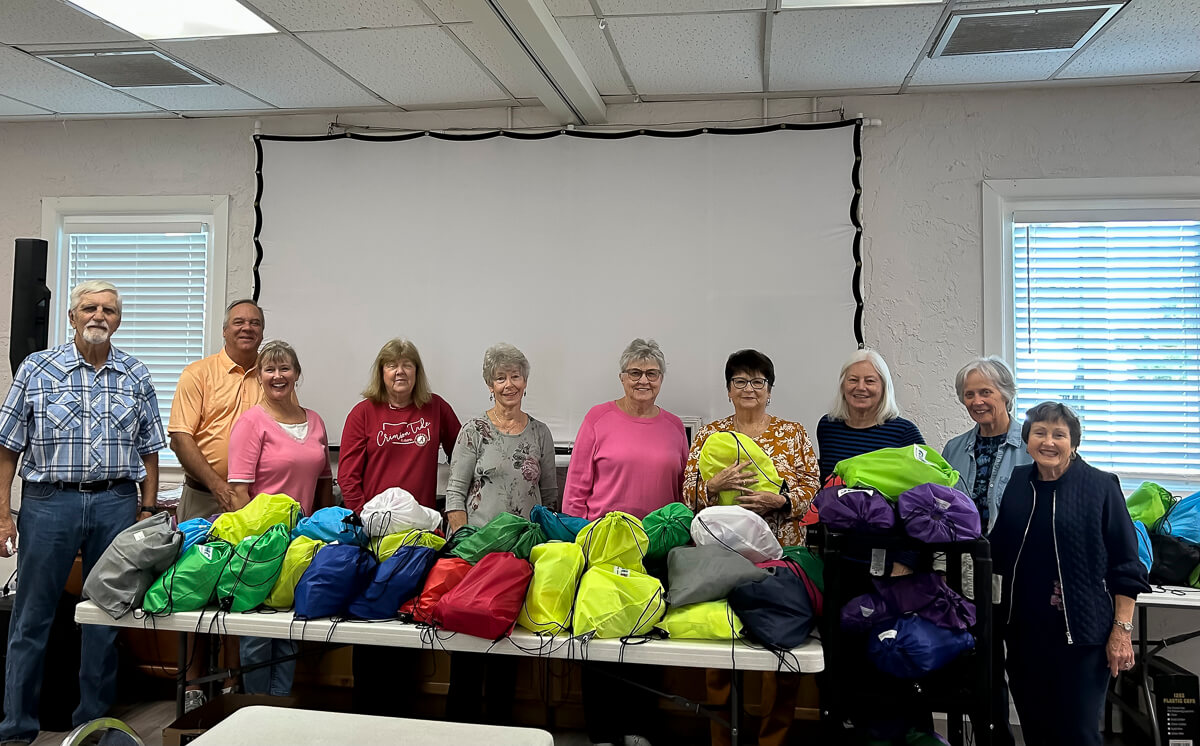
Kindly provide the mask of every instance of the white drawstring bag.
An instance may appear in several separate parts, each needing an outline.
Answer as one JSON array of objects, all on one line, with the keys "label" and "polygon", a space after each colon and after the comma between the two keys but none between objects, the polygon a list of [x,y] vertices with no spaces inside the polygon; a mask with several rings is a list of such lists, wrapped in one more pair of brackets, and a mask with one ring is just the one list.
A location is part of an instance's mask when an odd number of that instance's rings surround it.
[{"label": "white drawstring bag", "polygon": [[421,505],[412,494],[402,488],[394,487],[386,490],[368,501],[361,510],[360,516],[368,536],[372,538],[376,538],[413,529],[424,531],[433,531],[439,528],[442,522],[441,514],[434,509]]},{"label": "white drawstring bag", "polygon": [[696,546],[719,545],[736,552],[754,563],[776,560],[782,558],[782,547],[767,523],[761,516],[741,506],[713,506],[702,510],[695,515],[690,528],[691,536]]}]

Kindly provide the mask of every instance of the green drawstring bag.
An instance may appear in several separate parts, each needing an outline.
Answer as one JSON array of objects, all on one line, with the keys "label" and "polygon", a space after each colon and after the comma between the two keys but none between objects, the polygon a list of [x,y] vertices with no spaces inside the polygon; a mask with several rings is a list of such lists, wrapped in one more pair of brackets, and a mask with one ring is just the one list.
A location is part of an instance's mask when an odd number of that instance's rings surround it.
[{"label": "green drawstring bag", "polygon": [[411,529],[377,538],[370,539],[369,545],[379,562],[386,560],[398,549],[403,546],[423,546],[432,548],[436,551],[442,549],[446,542],[444,538],[431,531],[416,529]]},{"label": "green drawstring bag", "polygon": [[823,559],[809,547],[799,546],[784,546],[783,551],[783,556],[798,563],[810,580],[823,595],[824,592],[823,570],[824,566]]},{"label": "green drawstring bag", "polygon": [[1145,481],[1132,493],[1126,499],[1126,506],[1132,520],[1141,522],[1148,527],[1154,526],[1166,513],[1174,501],[1171,493],[1156,483]]},{"label": "green drawstring bag", "polygon": [[725,599],[670,608],[662,619],[656,626],[667,634],[672,639],[732,640],[741,637],[744,627]]},{"label": "green drawstring bag", "polygon": [[593,566],[585,572],[580,582],[575,606],[574,635],[592,634],[599,638],[619,638],[648,634],[664,616],[666,609],[662,585],[658,579],[640,572],[613,565]]},{"label": "green drawstring bag", "polygon": [[871,487],[894,503],[900,494],[919,485],[932,484],[954,487],[959,479],[959,473],[951,467],[937,451],[923,444],[914,444],[909,446],[881,449],[840,461],[835,466],[834,472],[840,476],[848,487]]},{"label": "green drawstring bag", "polygon": [[290,542],[290,529],[283,524],[277,524],[267,529],[261,536],[248,536],[234,547],[233,555],[218,579],[216,594],[218,604],[222,610],[237,612],[249,611],[263,604],[278,579]]},{"label": "green drawstring bag", "polygon": [[260,494],[244,507],[239,510],[222,514],[214,521],[209,534],[237,546],[247,536],[260,536],[275,524],[284,524],[289,533],[296,525],[302,513],[299,503],[285,495]]},{"label": "green drawstring bag", "polygon": [[674,502],[650,513],[643,519],[642,524],[648,538],[649,546],[646,557],[650,559],[663,559],[672,548],[689,544],[691,540],[690,530],[693,514],[683,503]]},{"label": "green drawstring bag", "polygon": [[305,536],[299,536],[288,545],[278,578],[263,603],[269,607],[282,610],[290,609],[293,605],[295,588],[301,576],[311,563],[317,551],[326,546],[325,542]]},{"label": "green drawstring bag", "polygon": [[174,565],[155,581],[143,600],[143,608],[147,613],[156,615],[199,610],[204,608],[212,597],[222,571],[228,563],[233,552],[232,544],[219,540],[211,540],[203,544],[196,544],[189,548]]},{"label": "green drawstring bag", "polygon": [[[736,463],[753,463],[752,467],[746,469],[746,473],[756,477],[756,482],[748,485],[748,489],[779,494],[783,481],[769,456],[747,435],[730,431],[719,431],[708,436],[701,448],[699,459],[699,471],[701,479],[708,481],[721,471]],[[719,505],[738,505],[737,499],[742,493],[737,490],[724,490],[719,493],[718,500]]]},{"label": "green drawstring bag", "polygon": [[629,514],[618,511],[613,511],[590,523],[580,531],[575,540],[583,549],[589,568],[613,565],[645,573],[643,559],[649,551],[649,539],[641,521]]},{"label": "green drawstring bag", "polygon": [[586,566],[582,548],[573,542],[549,542],[534,546],[529,557],[533,567],[533,577],[527,590],[525,602],[517,618],[517,624],[531,632],[557,634],[570,631],[572,616],[578,584]]},{"label": "green drawstring bag", "polygon": [[528,559],[533,547],[546,541],[545,535],[540,527],[528,520],[510,513],[500,513],[484,526],[458,543],[451,554],[474,564],[478,563],[485,555],[495,552],[511,552],[521,559]]}]

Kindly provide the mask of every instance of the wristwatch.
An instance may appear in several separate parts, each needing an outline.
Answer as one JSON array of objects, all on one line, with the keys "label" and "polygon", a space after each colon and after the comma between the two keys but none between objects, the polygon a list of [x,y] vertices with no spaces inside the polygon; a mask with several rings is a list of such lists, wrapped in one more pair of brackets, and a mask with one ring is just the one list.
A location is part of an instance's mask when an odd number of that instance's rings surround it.
[{"label": "wristwatch", "polygon": [[1132,622],[1125,622],[1120,620],[1114,619],[1113,621],[1113,625],[1119,627],[1124,630],[1128,632],[1132,632],[1134,626]]},{"label": "wristwatch", "polygon": [[160,505],[155,504],[150,506],[143,505],[139,506],[139,512],[147,512],[153,515],[163,511],[164,510]]}]

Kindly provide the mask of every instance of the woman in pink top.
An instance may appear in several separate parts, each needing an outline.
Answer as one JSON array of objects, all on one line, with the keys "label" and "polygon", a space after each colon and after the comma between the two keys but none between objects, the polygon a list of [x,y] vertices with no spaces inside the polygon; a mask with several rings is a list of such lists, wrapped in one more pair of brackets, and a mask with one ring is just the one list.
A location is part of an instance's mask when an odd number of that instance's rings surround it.
[{"label": "woman in pink top", "polygon": [[592,407],[584,418],[573,447],[563,498],[563,513],[592,520],[613,511],[623,511],[639,518],[679,498],[688,451],[685,429],[679,418],[655,404],[665,373],[665,358],[658,344],[652,340],[634,339],[621,355],[619,377],[625,390],[624,397]]}]

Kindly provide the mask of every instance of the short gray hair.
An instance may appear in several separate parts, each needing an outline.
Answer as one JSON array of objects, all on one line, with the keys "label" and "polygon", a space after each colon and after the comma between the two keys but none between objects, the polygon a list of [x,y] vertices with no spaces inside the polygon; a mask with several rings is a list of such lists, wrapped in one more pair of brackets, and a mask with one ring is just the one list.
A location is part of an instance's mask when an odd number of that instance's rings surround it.
[{"label": "short gray hair", "polygon": [[652,339],[635,338],[624,350],[619,360],[619,372],[624,372],[630,364],[640,360],[653,360],[659,364],[661,370],[665,373],[666,367],[665,357],[658,343]]},{"label": "short gray hair", "polygon": [[523,378],[528,378],[530,365],[527,358],[519,349],[509,343],[497,343],[485,351],[482,369],[483,379],[489,386],[494,382],[497,372],[508,369],[517,369]]},{"label": "short gray hair", "polygon": [[265,328],[265,314],[262,308],[254,299],[246,298],[236,300],[227,305],[222,326],[222,330],[228,326],[233,309],[239,305],[248,304],[254,306],[258,311],[263,328]]},{"label": "short gray hair", "polygon": [[869,348],[861,348],[854,353],[843,365],[839,374],[838,390],[829,415],[831,419],[844,421],[848,419],[850,412],[844,396],[843,389],[849,368],[860,362],[869,362],[875,369],[879,376],[882,387],[882,395],[876,411],[875,424],[880,425],[899,416],[900,410],[895,397],[894,386],[889,367],[879,353]]},{"label": "short gray hair", "polygon": [[105,292],[112,292],[116,297],[116,306],[119,317],[123,311],[123,303],[118,289],[110,282],[98,280],[92,280],[79,283],[73,287],[70,293],[69,311],[76,311],[81,304],[83,295]]},{"label": "short gray hair", "polygon": [[1007,410],[1011,415],[1014,411],[1017,389],[1014,375],[1005,361],[997,356],[978,357],[967,364],[957,373],[955,380],[955,389],[959,401],[963,402],[966,378],[975,371],[992,383],[999,391],[1005,401]]}]

